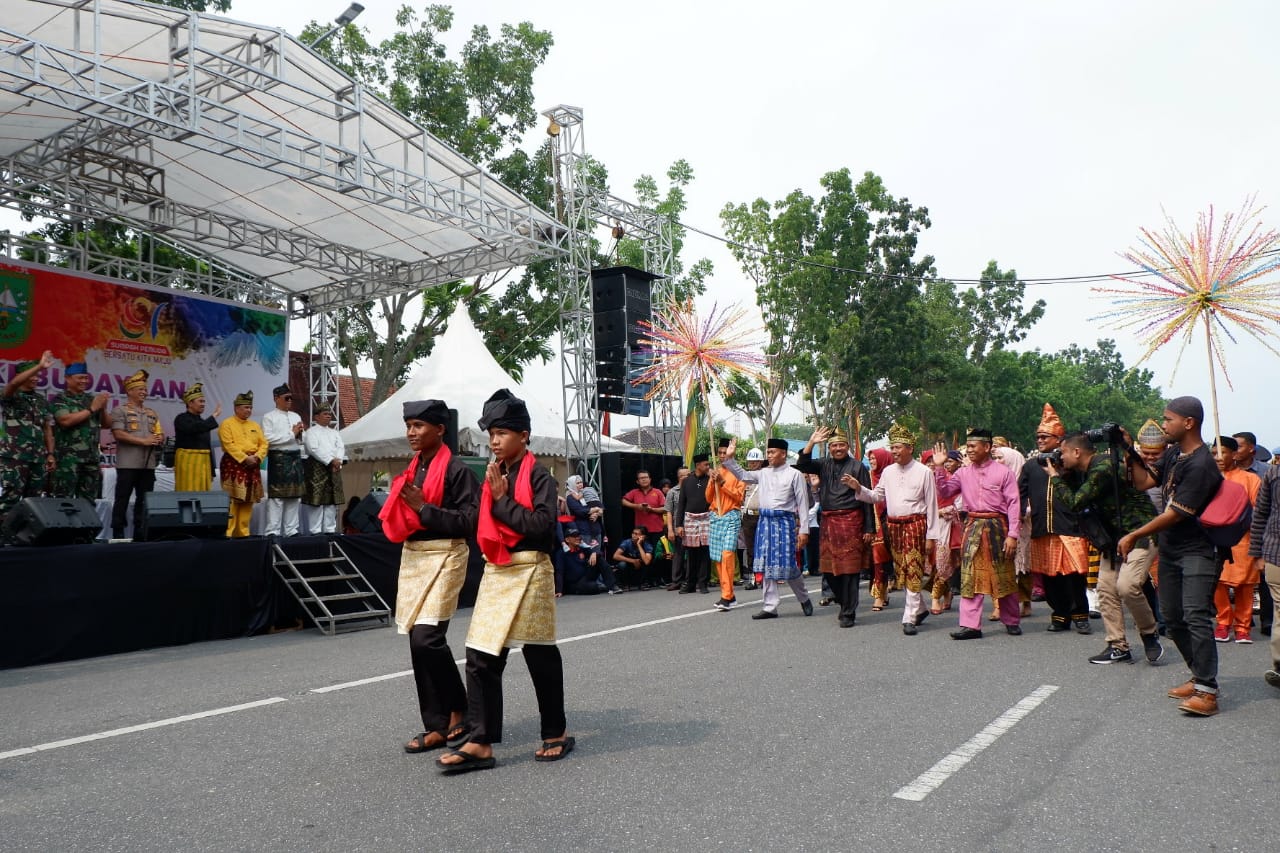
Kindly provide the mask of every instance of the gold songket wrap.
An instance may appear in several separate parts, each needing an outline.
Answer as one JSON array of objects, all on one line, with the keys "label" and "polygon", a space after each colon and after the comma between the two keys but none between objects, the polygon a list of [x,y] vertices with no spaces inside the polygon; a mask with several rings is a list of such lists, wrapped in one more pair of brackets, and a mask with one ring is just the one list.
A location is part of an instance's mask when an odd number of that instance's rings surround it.
[{"label": "gold songket wrap", "polygon": [[395,616],[398,633],[408,634],[414,624],[436,624],[452,618],[457,608],[459,594],[465,581],[469,554],[469,548],[463,539],[440,539],[436,540],[411,540],[404,542],[398,581]]},{"label": "gold songket wrap", "polygon": [[554,645],[556,637],[556,609],[553,566],[549,555],[539,551],[520,551],[512,553],[510,563],[501,566],[486,562],[466,641],[466,646],[491,655],[499,655],[504,647],[514,648],[527,644]]}]

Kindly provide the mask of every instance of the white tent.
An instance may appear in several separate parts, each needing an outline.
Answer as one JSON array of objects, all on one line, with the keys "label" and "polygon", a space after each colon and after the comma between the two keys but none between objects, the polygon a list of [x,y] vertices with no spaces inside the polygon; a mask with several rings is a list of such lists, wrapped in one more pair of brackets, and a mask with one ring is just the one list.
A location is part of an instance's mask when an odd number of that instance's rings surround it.
[{"label": "white tent", "polygon": [[[487,456],[487,439],[477,426],[484,402],[498,388],[507,388],[527,402],[533,426],[530,442],[531,451],[540,456],[564,458],[566,446],[560,389],[527,388],[516,382],[493,358],[465,307],[460,304],[451,317],[445,331],[437,340],[430,356],[422,362],[410,380],[387,399],[341,433],[350,462],[403,459],[410,456],[405,436],[402,404],[407,401],[433,398],[442,400],[459,412],[459,447],[462,452]],[[602,449],[612,451],[632,450],[632,446],[602,436]]]}]

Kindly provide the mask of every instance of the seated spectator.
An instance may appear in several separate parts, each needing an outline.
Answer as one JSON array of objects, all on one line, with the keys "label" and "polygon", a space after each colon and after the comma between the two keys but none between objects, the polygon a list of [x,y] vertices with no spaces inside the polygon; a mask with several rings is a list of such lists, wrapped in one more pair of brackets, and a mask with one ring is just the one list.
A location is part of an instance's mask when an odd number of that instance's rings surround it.
[{"label": "seated spectator", "polygon": [[585,486],[582,476],[574,475],[567,478],[565,501],[567,514],[572,516],[572,523],[581,533],[584,546],[597,552],[603,557],[605,556],[605,536],[603,528],[603,504],[595,490]]},{"label": "seated spectator", "polygon": [[564,531],[564,538],[562,558],[563,590],[566,594],[584,595],[593,595],[604,591],[611,595],[621,593],[612,570],[600,554],[584,545],[581,533],[576,527],[567,527]]},{"label": "seated spectator", "polygon": [[624,541],[615,551],[613,557],[619,573],[623,578],[623,585],[628,588],[650,589],[653,584],[653,569],[652,565],[654,550],[647,540],[645,528],[636,525],[632,531],[630,538]]}]

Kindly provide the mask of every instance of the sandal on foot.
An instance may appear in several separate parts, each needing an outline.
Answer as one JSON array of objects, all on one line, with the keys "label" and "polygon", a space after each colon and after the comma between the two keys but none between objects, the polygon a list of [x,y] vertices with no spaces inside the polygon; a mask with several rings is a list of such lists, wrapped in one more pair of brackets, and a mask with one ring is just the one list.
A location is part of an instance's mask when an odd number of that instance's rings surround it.
[{"label": "sandal on foot", "polygon": [[[466,773],[476,770],[491,769],[496,765],[496,758],[492,756],[482,758],[457,749],[451,749],[443,756],[436,759],[436,763],[442,774],[447,775]],[[461,762],[451,763],[445,763],[441,760],[447,756],[457,756],[461,758]]]},{"label": "sandal on foot", "polygon": [[464,722],[450,728],[447,734],[447,745],[451,748],[456,748],[464,744],[469,740],[471,733],[471,727]]},{"label": "sandal on foot", "polygon": [[[570,736],[559,740],[547,741],[542,741],[542,747],[543,755],[535,755],[535,760],[541,762],[546,762],[557,761],[567,756],[574,748],[576,741],[574,737]],[[546,751],[560,747],[560,753],[552,755],[547,755]]]},{"label": "sandal on foot", "polygon": [[404,745],[403,749],[406,753],[415,754],[442,748],[446,746],[446,741],[442,739],[440,742],[430,745],[427,744],[427,738],[433,734],[439,735],[443,738],[442,734],[438,732],[422,732],[414,737]]}]

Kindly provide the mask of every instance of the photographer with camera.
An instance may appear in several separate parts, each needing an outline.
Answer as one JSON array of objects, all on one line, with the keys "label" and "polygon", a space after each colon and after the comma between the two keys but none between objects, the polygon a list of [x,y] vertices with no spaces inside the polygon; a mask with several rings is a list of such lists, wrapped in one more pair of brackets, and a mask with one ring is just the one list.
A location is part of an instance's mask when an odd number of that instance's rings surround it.
[{"label": "photographer with camera", "polygon": [[1120,447],[1124,439],[1117,426],[1108,425],[1096,431],[1071,433],[1062,440],[1060,456],[1062,468],[1084,478],[1077,488],[1070,486],[1052,459],[1046,465],[1057,504],[1076,514],[1081,531],[1103,555],[1098,584],[1098,598],[1107,645],[1102,652],[1088,659],[1093,664],[1131,663],[1133,659],[1125,633],[1123,606],[1127,607],[1137,626],[1148,662],[1154,665],[1163,655],[1155,617],[1143,591],[1156,552],[1150,535],[1137,539],[1125,559],[1117,561],[1114,552],[1118,538],[1142,527],[1155,517],[1154,507],[1145,492],[1135,488],[1127,472],[1112,455],[1095,452],[1094,442],[1112,442],[1113,449]]},{"label": "photographer with camera", "polygon": [[1035,436],[1038,453],[1032,457],[1033,464],[1024,464],[1018,476],[1018,487],[1024,515],[1029,511],[1031,522],[1031,571],[1042,574],[1045,598],[1052,611],[1048,632],[1066,632],[1073,626],[1079,634],[1091,634],[1088,599],[1086,594],[1089,565],[1088,541],[1080,534],[1074,512],[1055,502],[1047,466],[1050,460],[1060,466],[1059,448],[1065,428],[1053,407],[1045,402],[1042,417]]}]

